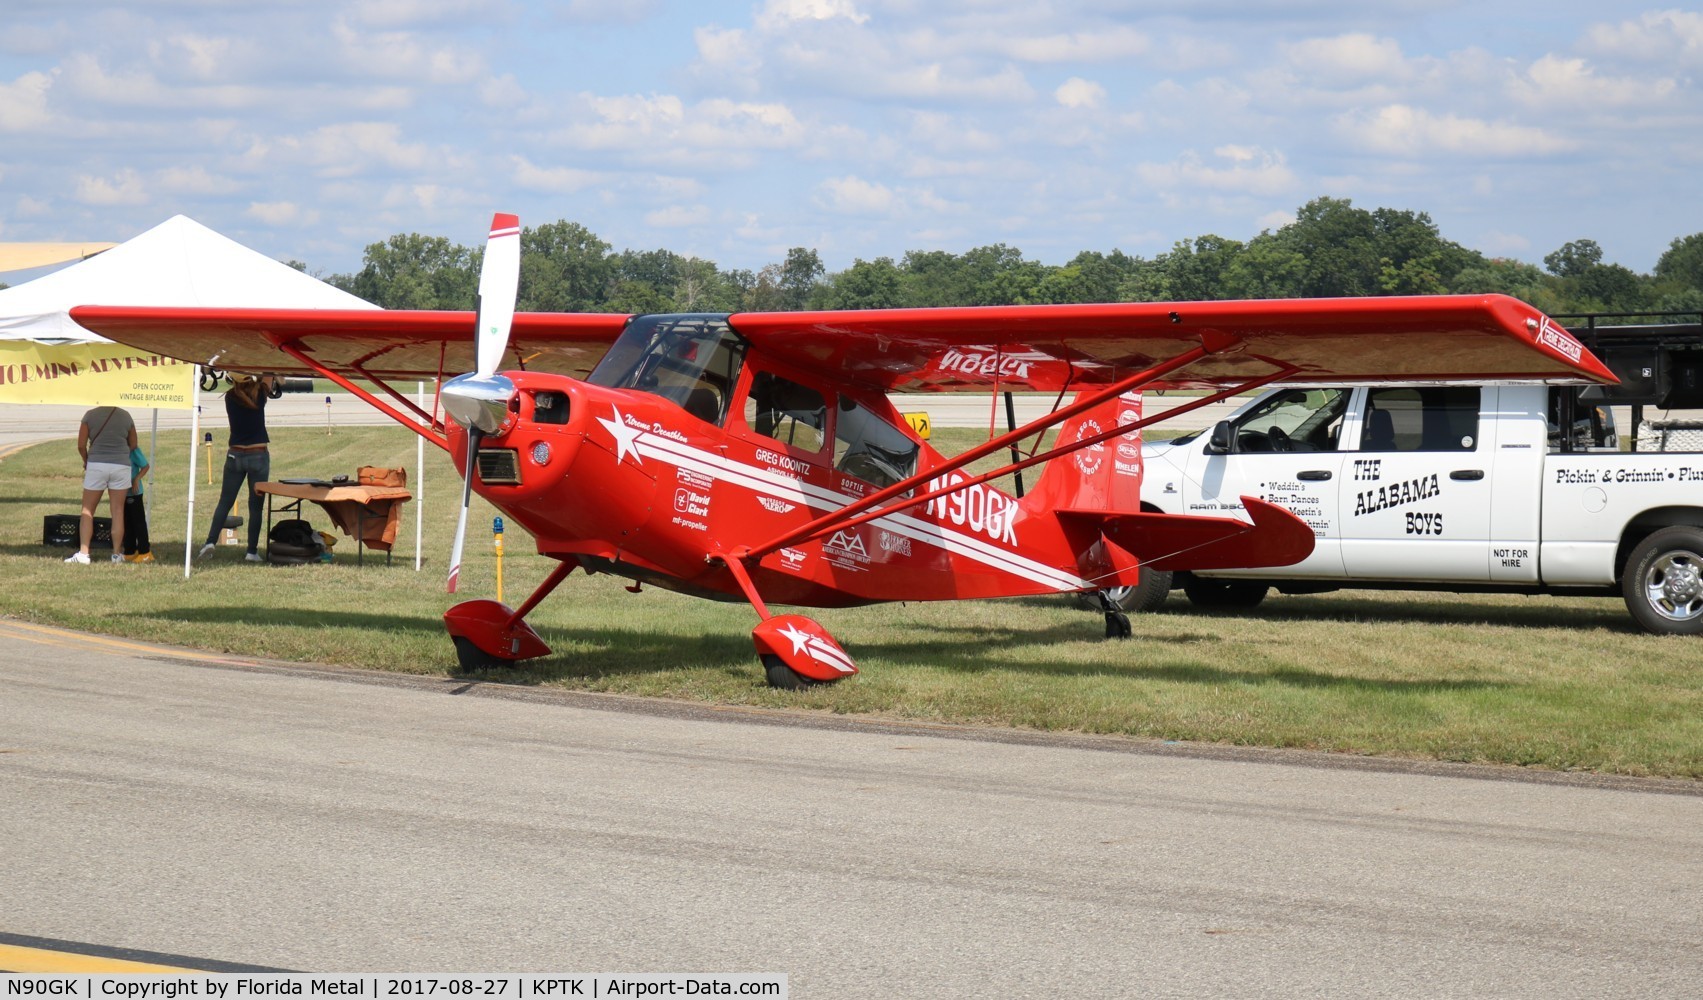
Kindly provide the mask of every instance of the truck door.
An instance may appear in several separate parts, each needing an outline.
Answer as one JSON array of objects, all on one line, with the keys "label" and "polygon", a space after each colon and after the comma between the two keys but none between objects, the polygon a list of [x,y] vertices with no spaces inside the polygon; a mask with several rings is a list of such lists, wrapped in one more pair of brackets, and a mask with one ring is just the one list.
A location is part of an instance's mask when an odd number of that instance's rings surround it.
[{"label": "truck door", "polygon": [[1350,456],[1341,501],[1342,559],[1349,578],[1375,579],[1484,581],[1489,579],[1490,447],[1480,434],[1481,389],[1477,387],[1369,388],[1357,423],[1358,453]]},{"label": "truck door", "polygon": [[1330,578],[1342,576],[1337,505],[1345,455],[1338,448],[1352,390],[1348,388],[1294,388],[1275,390],[1229,422],[1228,451],[1214,451],[1210,433],[1192,443],[1185,491],[1189,499],[1182,512],[1219,515],[1242,511],[1241,495],[1251,495],[1285,507],[1313,527],[1316,539],[1314,552],[1305,560],[1292,566],[1227,571],[1233,577]]}]

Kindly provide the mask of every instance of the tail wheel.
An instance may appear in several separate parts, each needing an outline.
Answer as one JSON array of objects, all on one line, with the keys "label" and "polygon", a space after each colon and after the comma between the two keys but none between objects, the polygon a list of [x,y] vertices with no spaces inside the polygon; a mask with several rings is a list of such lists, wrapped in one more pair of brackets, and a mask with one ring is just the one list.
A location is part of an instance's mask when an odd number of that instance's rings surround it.
[{"label": "tail wheel", "polygon": [[1646,630],[1658,634],[1703,634],[1703,530],[1689,526],[1672,526],[1653,532],[1630,553],[1622,579],[1623,596],[1631,616]]},{"label": "tail wheel", "polygon": [[1213,579],[1191,575],[1183,585],[1184,592],[1194,606],[1209,610],[1247,610],[1258,606],[1264,599],[1269,591],[1269,585],[1254,581]]},{"label": "tail wheel", "polygon": [[764,653],[759,656],[765,671],[766,679],[769,686],[781,690],[803,690],[829,683],[804,676],[791,668],[776,654]]}]

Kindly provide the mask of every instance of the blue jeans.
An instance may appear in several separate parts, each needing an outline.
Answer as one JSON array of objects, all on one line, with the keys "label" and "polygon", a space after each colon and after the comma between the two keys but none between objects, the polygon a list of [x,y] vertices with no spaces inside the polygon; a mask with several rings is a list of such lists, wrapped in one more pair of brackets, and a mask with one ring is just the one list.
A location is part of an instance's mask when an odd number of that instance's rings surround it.
[{"label": "blue jeans", "polygon": [[262,496],[254,489],[257,484],[268,480],[270,465],[269,451],[265,449],[246,451],[229,451],[225,462],[220,497],[206,541],[207,544],[216,544],[217,537],[233,507],[239,490],[245,478],[249,481],[247,528],[248,532],[248,553],[258,552],[258,548],[264,502]]}]

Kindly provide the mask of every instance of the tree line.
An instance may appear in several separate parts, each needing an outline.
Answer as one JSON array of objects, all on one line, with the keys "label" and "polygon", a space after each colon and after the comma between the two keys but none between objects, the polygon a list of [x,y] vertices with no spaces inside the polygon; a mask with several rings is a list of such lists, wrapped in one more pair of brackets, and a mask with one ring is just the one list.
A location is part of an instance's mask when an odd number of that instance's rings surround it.
[{"label": "tree line", "polygon": [[[1443,237],[1427,213],[1383,208],[1361,210],[1346,199],[1320,197],[1299,208],[1295,221],[1242,242],[1213,235],[1184,239],[1152,258],[1086,249],[1061,266],[1026,259],[1019,249],[998,243],[957,254],[939,250],[909,251],[900,258],[857,259],[845,270],[827,273],[815,249],[798,247],[760,270],[722,269],[710,261],[663,250],[619,252],[579,223],[564,220],[524,229],[517,308],[524,311],[707,312],[1350,296],[1499,292],[1513,295],[1553,315],[1593,312],[1703,312],[1703,232],[1674,239],[1648,275],[1605,260],[1601,247],[1591,239],[1573,240],[1543,257],[1543,265],[1484,255]],[[367,246],[359,272],[326,276],[328,282],[382,307],[405,309],[472,309],[483,250],[412,232]]]}]

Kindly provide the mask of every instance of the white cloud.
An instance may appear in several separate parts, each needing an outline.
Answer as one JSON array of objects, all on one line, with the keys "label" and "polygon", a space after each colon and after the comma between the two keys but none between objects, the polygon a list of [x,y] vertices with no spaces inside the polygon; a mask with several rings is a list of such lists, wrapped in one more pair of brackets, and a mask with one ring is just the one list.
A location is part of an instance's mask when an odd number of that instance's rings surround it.
[{"label": "white cloud", "polygon": [[623,151],[676,158],[690,155],[693,151],[720,150],[746,155],[755,150],[801,147],[807,140],[806,130],[786,105],[777,103],[741,102],[718,97],[687,106],[677,95],[625,95],[612,97],[587,96],[584,101],[598,120],[571,125],[564,134],[568,144],[584,148]]},{"label": "white cloud", "polygon": [[602,182],[602,176],[596,172],[566,167],[539,167],[522,156],[517,155],[510,157],[514,167],[512,176],[515,183],[528,190],[564,194],[573,194]]},{"label": "white cloud", "polygon": [[1627,78],[1600,77],[1584,59],[1547,55],[1534,63],[1525,74],[1515,79],[1510,87],[1511,96],[1527,105],[1566,111],[1574,114],[1618,108],[1634,108],[1647,109],[1673,95],[1678,85],[1673,79],[1638,80]]},{"label": "white cloud", "polygon": [[870,214],[885,215],[893,210],[897,202],[894,192],[883,184],[867,181],[854,175],[824,180],[817,188],[818,203],[834,211],[850,214]]},{"label": "white cloud", "polygon": [[296,227],[305,227],[317,224],[320,219],[320,213],[316,210],[305,210],[293,202],[285,201],[276,202],[251,202],[244,213],[269,225]]},{"label": "white cloud", "polygon": [[1102,31],[1047,35],[1034,37],[1006,36],[997,43],[998,48],[1010,57],[1025,61],[1048,63],[1063,62],[1070,63],[1099,62],[1140,57],[1148,54],[1154,45],[1146,33],[1127,26],[1112,26]]},{"label": "white cloud", "polygon": [[1298,69],[1310,74],[1338,79],[1397,78],[1406,75],[1405,61],[1399,44],[1393,40],[1362,33],[1350,33],[1327,38],[1318,38],[1290,44],[1283,48],[1288,62]]},{"label": "white cloud", "polygon": [[1592,26],[1585,35],[1584,46],[1592,51],[1624,58],[1642,64],[1657,61],[1683,61],[1694,70],[1703,55],[1703,12],[1670,9],[1644,12],[1640,17],[1614,25],[1602,24]]},{"label": "white cloud", "polygon": [[9,84],[0,84],[0,131],[24,131],[44,127],[53,120],[47,108],[47,98],[54,80],[48,73],[29,71]]},{"label": "white cloud", "polygon": [[242,188],[238,182],[228,177],[213,175],[200,165],[167,167],[156,175],[156,185],[162,191],[173,194],[195,195],[200,194],[225,195],[234,193]]},{"label": "white cloud", "polygon": [[1252,147],[1228,145],[1214,149],[1213,154],[1228,165],[1215,165],[1204,160],[1192,149],[1167,164],[1145,163],[1136,166],[1136,175],[1146,186],[1165,192],[1181,189],[1198,189],[1216,192],[1268,196],[1286,193],[1295,189],[1297,180],[1283,153]]},{"label": "white cloud", "polygon": [[1097,83],[1077,77],[1072,77],[1054,91],[1055,100],[1064,107],[1077,108],[1096,108],[1103,104],[1107,96],[1105,88]]},{"label": "white cloud", "polygon": [[140,176],[135,169],[125,168],[110,178],[81,175],[75,181],[75,200],[87,205],[101,207],[141,205],[148,201]]},{"label": "white cloud", "polygon": [[502,6],[501,0],[355,0],[347,6],[350,13],[362,23],[383,27],[394,27],[447,22],[459,24],[493,21],[499,14]]},{"label": "white cloud", "polygon": [[342,58],[352,71],[368,76],[422,83],[456,85],[471,83],[485,75],[486,65],[482,54],[450,45],[428,45],[419,35],[404,31],[360,32],[341,17],[332,24],[332,37],[342,46]]},{"label": "white cloud", "polygon": [[1355,112],[1338,118],[1337,127],[1351,142],[1370,151],[1404,157],[1426,157],[1436,155],[1475,157],[1518,158],[1549,155],[1573,149],[1576,143],[1540,128],[1457,116],[1452,114],[1436,115],[1423,109],[1401,104],[1393,104],[1371,111]]},{"label": "white cloud", "polygon": [[708,224],[712,218],[710,209],[702,204],[690,206],[670,206],[647,213],[644,217],[645,224],[658,228],[683,228]]},{"label": "white cloud", "polygon": [[756,16],[755,23],[762,30],[770,32],[781,31],[798,22],[818,22],[844,19],[860,26],[869,20],[868,15],[861,13],[851,0],[768,0]]},{"label": "white cloud", "polygon": [[284,170],[297,165],[312,167],[322,177],[332,178],[357,176],[382,170],[409,172],[427,171],[452,173],[458,159],[444,150],[402,140],[400,126],[389,122],[347,122],[325,126],[301,136],[288,136],[269,141],[258,140],[243,157],[248,165],[260,171]]}]

